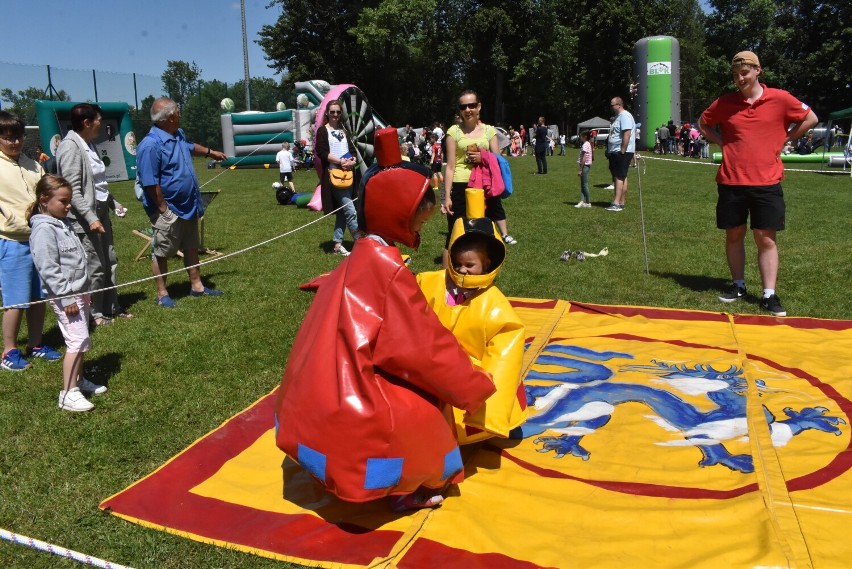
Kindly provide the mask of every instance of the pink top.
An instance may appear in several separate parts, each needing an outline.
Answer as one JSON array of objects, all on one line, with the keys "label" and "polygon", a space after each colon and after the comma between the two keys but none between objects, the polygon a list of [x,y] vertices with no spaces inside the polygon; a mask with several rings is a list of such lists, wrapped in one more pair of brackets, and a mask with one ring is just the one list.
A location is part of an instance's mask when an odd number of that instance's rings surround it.
[{"label": "pink top", "polygon": [[592,165],[592,151],[591,144],[587,141],[582,144],[578,158],[577,163],[583,165]]}]

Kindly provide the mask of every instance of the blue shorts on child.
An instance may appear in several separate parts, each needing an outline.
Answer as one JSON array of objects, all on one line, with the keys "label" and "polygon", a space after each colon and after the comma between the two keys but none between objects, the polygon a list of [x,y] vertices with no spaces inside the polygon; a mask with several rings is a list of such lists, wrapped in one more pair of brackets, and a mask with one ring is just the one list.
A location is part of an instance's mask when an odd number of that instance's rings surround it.
[{"label": "blue shorts on child", "polygon": [[44,298],[39,277],[34,265],[28,242],[21,242],[0,238],[0,286],[2,290],[2,302],[5,307],[18,304],[25,304],[33,300],[38,300]]}]

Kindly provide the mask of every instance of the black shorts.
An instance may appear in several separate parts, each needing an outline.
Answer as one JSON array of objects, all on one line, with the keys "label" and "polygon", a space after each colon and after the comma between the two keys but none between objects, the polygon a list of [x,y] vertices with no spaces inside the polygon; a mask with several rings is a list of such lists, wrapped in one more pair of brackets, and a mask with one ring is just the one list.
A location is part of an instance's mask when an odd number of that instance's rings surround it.
[{"label": "black shorts", "polygon": [[618,152],[606,154],[609,161],[609,168],[613,177],[620,180],[626,179],[634,153],[629,152],[622,154]]},{"label": "black shorts", "polygon": [[280,182],[282,183],[289,182],[293,180],[293,175],[292,171],[290,172],[280,172]]},{"label": "black shorts", "polygon": [[442,169],[442,162],[434,162],[432,163],[431,164],[431,169],[433,173],[441,173]]},{"label": "black shorts", "polygon": [[[468,187],[466,182],[454,182],[452,186],[451,197],[453,204],[453,216],[447,215],[448,227],[448,231],[445,246],[448,249],[450,237],[455,220],[466,216],[466,210],[465,191]],[[502,198],[498,197],[486,197],[485,202],[485,215],[494,222],[500,221],[506,219],[505,211],[502,205]]]},{"label": "black shorts", "polygon": [[737,186],[718,184],[718,198],[716,210],[717,224],[718,229],[731,229],[745,225],[750,215],[751,229],[780,231],[785,229],[785,205],[781,183],[769,186]]}]

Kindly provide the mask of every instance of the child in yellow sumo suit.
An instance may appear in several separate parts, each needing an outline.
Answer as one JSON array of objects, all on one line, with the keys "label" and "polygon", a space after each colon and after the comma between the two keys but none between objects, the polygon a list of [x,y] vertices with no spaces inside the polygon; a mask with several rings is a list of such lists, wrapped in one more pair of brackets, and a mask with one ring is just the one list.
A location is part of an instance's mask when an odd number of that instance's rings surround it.
[{"label": "child in yellow sumo suit", "polygon": [[506,257],[506,247],[491,221],[484,214],[484,192],[480,189],[467,189],[466,196],[468,218],[456,220],[450,239],[449,252],[451,262],[446,271],[425,272],[418,275],[417,280],[428,302],[444,325],[452,331],[473,363],[491,373],[497,390],[476,413],[466,413],[458,408],[454,410],[457,434],[460,444],[467,444],[493,437],[507,438],[511,430],[521,425],[527,418],[526,401],[521,378],[525,333],[523,324],[502,292],[493,283]]},{"label": "child in yellow sumo suit", "polygon": [[396,130],[388,127],[375,133],[375,145],[378,162],[365,173],[358,205],[361,229],[368,235],[356,242],[352,252],[336,269],[318,280],[317,293],[296,336],[280,388],[276,408],[276,444],[333,494],[344,500],[358,503],[393,495],[391,506],[396,511],[438,505],[442,499],[439,489],[463,479],[463,463],[451,418],[444,414],[449,405],[473,414],[496,389],[488,374],[473,365],[453,335],[440,322],[427,303],[413,275],[404,265],[396,242],[417,249],[421,224],[435,211],[435,196],[429,185],[431,173],[420,165],[401,163]]}]

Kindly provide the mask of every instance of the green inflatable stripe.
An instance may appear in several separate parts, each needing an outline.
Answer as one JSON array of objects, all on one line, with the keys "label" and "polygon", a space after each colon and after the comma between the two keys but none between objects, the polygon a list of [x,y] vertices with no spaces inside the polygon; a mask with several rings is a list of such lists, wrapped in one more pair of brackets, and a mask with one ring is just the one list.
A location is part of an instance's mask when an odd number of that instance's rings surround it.
[{"label": "green inflatable stripe", "polygon": [[308,193],[297,196],[295,203],[296,207],[306,208],[313,197],[311,193]]},{"label": "green inflatable stripe", "polygon": [[286,110],[284,111],[259,113],[241,114],[231,114],[232,124],[236,125],[249,124],[260,124],[293,121],[293,110]]},{"label": "green inflatable stripe", "polygon": [[[843,156],[843,152],[817,153],[807,154],[809,155],[790,154],[781,156],[782,163],[824,163],[829,161],[831,156]],[[714,163],[722,163],[722,153],[716,152],[712,154]]]},{"label": "green inflatable stripe", "polygon": [[293,143],[294,139],[293,133],[290,131],[276,134],[272,133],[266,134],[250,134],[234,135],[233,140],[235,146],[240,146],[278,143],[289,142]]},{"label": "green inflatable stripe", "polygon": [[268,164],[275,166],[275,155],[271,154],[255,154],[255,155],[239,158],[241,157],[230,157],[220,163],[222,167],[229,167],[239,162],[237,167],[244,166],[252,166]]}]

